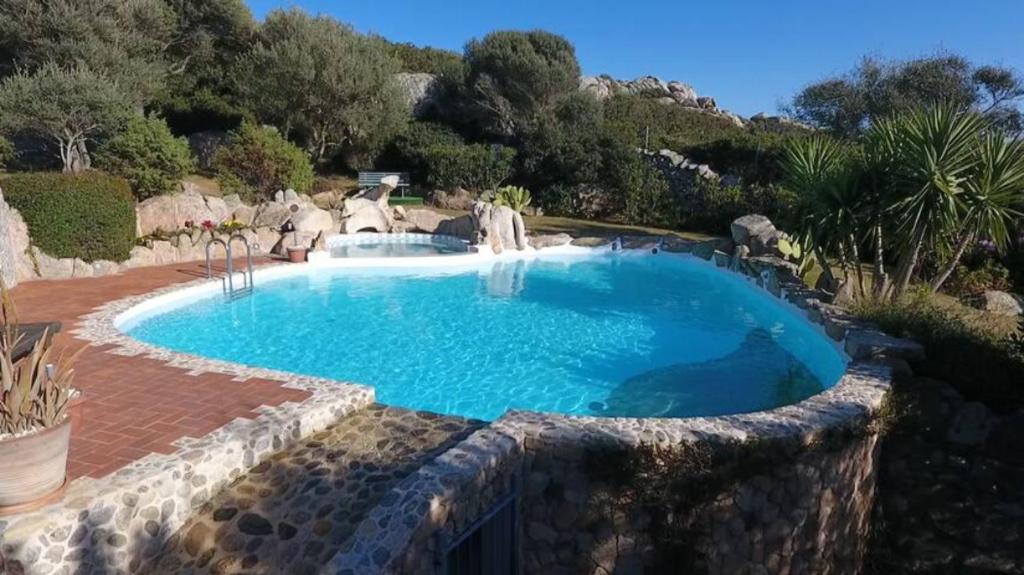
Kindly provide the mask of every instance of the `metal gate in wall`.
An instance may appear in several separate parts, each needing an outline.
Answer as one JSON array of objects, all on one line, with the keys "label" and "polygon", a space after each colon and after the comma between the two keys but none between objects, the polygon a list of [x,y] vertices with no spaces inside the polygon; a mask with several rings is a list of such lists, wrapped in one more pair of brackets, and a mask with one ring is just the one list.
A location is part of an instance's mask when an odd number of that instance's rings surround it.
[{"label": "metal gate in wall", "polygon": [[512,493],[497,503],[481,518],[443,547],[444,551],[440,573],[447,575],[518,575],[519,571],[518,503],[517,493]]}]

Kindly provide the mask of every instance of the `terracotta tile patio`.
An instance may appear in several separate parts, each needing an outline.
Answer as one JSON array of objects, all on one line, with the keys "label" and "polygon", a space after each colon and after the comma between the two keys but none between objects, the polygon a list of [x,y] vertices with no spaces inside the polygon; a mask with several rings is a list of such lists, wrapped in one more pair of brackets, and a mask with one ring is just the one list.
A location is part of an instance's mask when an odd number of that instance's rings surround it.
[{"label": "terracotta tile patio", "polygon": [[[289,401],[302,401],[310,395],[305,391],[283,388],[280,382],[254,379],[238,382],[228,375],[209,373],[195,375],[153,359],[107,354],[111,346],[89,347],[75,365],[75,385],[84,391],[86,399],[82,407],[82,425],[72,436],[69,469],[69,478],[105,476],[150,453],[173,453],[175,449],[172,443],[182,437],[201,437],[238,417],[255,418],[254,410],[262,405],[276,406]],[[205,275],[204,263],[197,262],[135,269],[113,276],[23,283],[12,291],[21,322],[61,321],[64,329],[57,339],[58,344],[73,350],[86,343],[70,334],[81,317],[106,302],[148,292],[164,286],[191,281]]]}]

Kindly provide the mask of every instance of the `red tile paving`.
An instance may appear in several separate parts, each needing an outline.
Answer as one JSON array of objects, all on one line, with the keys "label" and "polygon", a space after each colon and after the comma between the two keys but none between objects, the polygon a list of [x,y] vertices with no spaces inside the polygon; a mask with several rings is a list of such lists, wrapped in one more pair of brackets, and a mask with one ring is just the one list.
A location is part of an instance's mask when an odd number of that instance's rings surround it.
[{"label": "red tile paving", "polygon": [[[153,359],[108,354],[109,346],[86,348],[75,365],[75,386],[84,391],[85,401],[82,405],[82,425],[72,436],[68,477],[103,477],[150,453],[174,453],[173,442],[183,437],[201,437],[239,417],[253,419],[259,406],[276,406],[289,401],[301,401],[310,396],[308,392],[283,388],[280,382],[256,379],[233,381],[230,375],[206,373],[197,376]],[[206,274],[204,265],[199,262],[129,270],[116,276],[30,282],[19,285],[12,293],[21,322],[61,321],[64,331],[56,337],[58,345],[76,350],[85,343],[70,334],[80,318],[106,302],[148,292],[171,284],[191,281]]]}]

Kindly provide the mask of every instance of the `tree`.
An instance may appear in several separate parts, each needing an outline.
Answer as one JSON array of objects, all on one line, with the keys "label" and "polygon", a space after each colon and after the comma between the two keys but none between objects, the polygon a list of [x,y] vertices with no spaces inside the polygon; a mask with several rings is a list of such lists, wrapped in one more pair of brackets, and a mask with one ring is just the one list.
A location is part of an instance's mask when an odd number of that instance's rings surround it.
[{"label": "tree", "polygon": [[809,85],[794,97],[788,111],[803,122],[825,129],[840,137],[857,137],[864,134],[872,121],[903,111],[938,104],[946,104],[970,108],[983,114],[1009,128],[1020,123],[1019,100],[1024,97],[1024,85],[1013,70],[991,66],[974,67],[962,57],[950,54],[940,54],[906,61],[884,62],[867,58],[849,73]]},{"label": "tree", "polygon": [[465,59],[469,68],[466,88],[469,107],[476,117],[483,132],[507,138],[517,133],[535,112],[546,107],[562,96],[575,92],[578,87],[580,69],[572,44],[564,38],[544,31],[518,32],[512,30],[490,33],[481,40],[472,40],[465,49]]},{"label": "tree", "polygon": [[168,79],[168,88],[161,96],[157,106],[177,133],[188,133],[212,129],[226,129],[236,126],[244,114],[238,103],[229,79],[229,73],[236,59],[248,50],[257,28],[254,18],[242,0],[167,0],[173,11],[176,21],[176,33],[167,50],[167,56],[171,73]]},{"label": "tree", "polygon": [[104,74],[118,84],[121,90],[138,108],[150,101],[162,88],[167,72],[165,52],[173,39],[175,28],[174,15],[164,0],[51,0],[44,2],[36,0],[6,0],[0,3],[0,77],[13,74],[17,71],[33,72],[51,62],[66,68],[84,66]]},{"label": "tree", "polygon": [[334,152],[342,152],[353,164],[363,163],[395,135],[408,120],[408,111],[392,78],[398,69],[398,63],[388,55],[380,39],[359,35],[350,28],[329,17],[312,17],[297,9],[287,11],[274,11],[268,15],[251,50],[240,59],[234,76],[243,101],[255,112],[259,120],[277,126],[285,136],[304,143],[311,157],[318,162]]},{"label": "tree", "polygon": [[113,132],[131,116],[132,108],[129,98],[120,90],[115,80],[84,65],[68,68],[51,63],[43,65],[36,73],[18,72],[0,82],[0,131],[11,134],[40,137],[57,144],[64,172],[77,172],[90,167],[89,144],[102,134]]},{"label": "tree", "polygon": [[122,131],[105,141],[96,152],[96,163],[101,169],[129,180],[136,198],[141,200],[174,191],[178,182],[194,167],[187,141],[183,138],[175,138],[164,121],[155,117],[132,117]]},{"label": "tree", "polygon": [[300,193],[308,192],[312,187],[315,176],[306,154],[299,148],[284,138],[273,128],[260,126],[244,121],[238,129],[232,132],[229,145],[219,148],[212,163],[223,188],[247,198],[269,199],[275,191],[291,188]]},{"label": "tree", "polygon": [[547,109],[540,111],[525,128],[521,138],[520,171],[534,189],[543,189],[555,184],[575,185],[585,183],[595,183],[599,178],[602,166],[602,139],[605,135],[601,104],[589,94],[578,93],[566,97]]},{"label": "tree", "polygon": [[1017,208],[1024,206],[1024,140],[1012,140],[1003,133],[995,131],[984,134],[974,149],[975,166],[970,175],[964,182],[959,204],[959,224],[957,232],[959,239],[953,252],[946,265],[931,282],[932,291],[937,292],[956,268],[967,248],[978,238],[987,238],[1001,251],[1005,251],[1011,239],[1010,231],[1013,219],[1021,215]]}]

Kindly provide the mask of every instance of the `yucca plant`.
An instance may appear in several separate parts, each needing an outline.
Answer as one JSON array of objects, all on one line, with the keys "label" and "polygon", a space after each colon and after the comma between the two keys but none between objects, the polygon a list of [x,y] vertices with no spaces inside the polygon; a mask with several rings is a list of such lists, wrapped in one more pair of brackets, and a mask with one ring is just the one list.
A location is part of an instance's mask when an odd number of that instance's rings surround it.
[{"label": "yucca plant", "polygon": [[506,206],[520,213],[531,203],[532,199],[530,192],[525,188],[517,186],[505,186],[497,190],[494,197],[493,204],[500,206]]},{"label": "yucca plant", "polygon": [[890,120],[882,121],[869,131],[868,140],[873,139],[872,131],[885,131],[879,151],[888,179],[887,186],[890,199],[888,211],[894,221],[895,242],[899,251],[893,296],[900,297],[905,292],[925,250],[943,252],[948,250],[948,240],[959,228],[965,183],[975,169],[980,135],[989,127],[987,121],[977,113],[953,105],[940,105],[906,112]]},{"label": "yucca plant", "polygon": [[1010,240],[1011,221],[1022,214],[1016,209],[1024,204],[1024,140],[1012,139],[997,130],[982,137],[975,151],[976,167],[964,181],[964,192],[959,199],[960,216],[959,239],[945,266],[931,282],[932,292],[937,292],[956,268],[967,248],[978,238],[990,239],[999,251],[1005,250]]},{"label": "yucca plant", "polygon": [[798,239],[810,247],[815,258],[821,266],[826,283],[834,289],[837,285],[826,255],[835,254],[849,282],[850,268],[859,271],[857,245],[862,232],[860,225],[860,197],[857,191],[857,173],[851,166],[848,150],[839,142],[824,136],[814,136],[791,141],[786,147],[782,163],[786,184],[798,195],[794,207]]},{"label": "yucca plant", "polygon": [[5,286],[0,281],[0,320],[4,324],[0,337],[0,435],[19,434],[51,428],[63,422],[66,417],[72,390],[71,386],[74,373],[70,366],[78,354],[68,358],[61,357],[54,361],[53,345],[47,332],[36,344],[29,355],[18,362],[14,362],[14,349],[23,338],[19,333],[16,310]]}]

